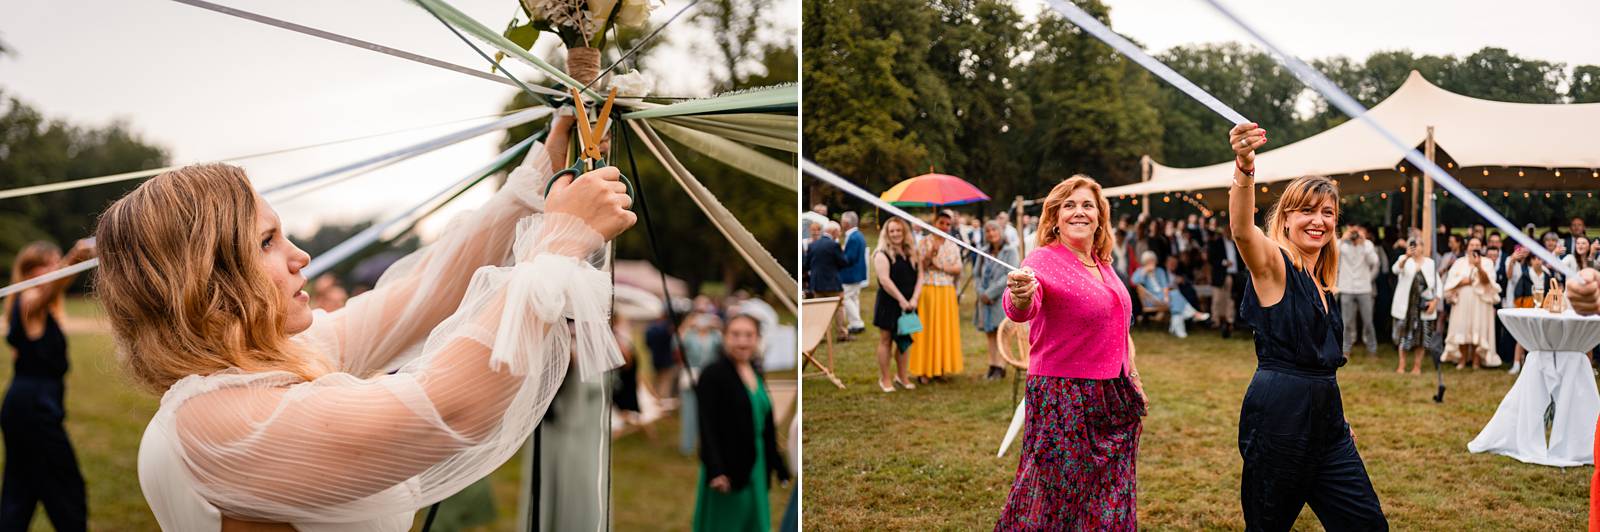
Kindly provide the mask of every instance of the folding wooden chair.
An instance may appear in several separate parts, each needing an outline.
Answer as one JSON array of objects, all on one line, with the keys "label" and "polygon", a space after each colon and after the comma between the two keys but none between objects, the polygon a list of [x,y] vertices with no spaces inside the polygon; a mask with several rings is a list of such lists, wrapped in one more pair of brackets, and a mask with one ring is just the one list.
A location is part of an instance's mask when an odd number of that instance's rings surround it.
[{"label": "folding wooden chair", "polygon": [[[803,365],[801,374],[805,377],[820,375],[827,377],[835,386],[841,389],[846,388],[835,375],[832,368],[834,364],[834,333],[837,310],[842,301],[840,296],[821,298],[807,299],[801,300],[802,332],[802,354],[805,359],[805,364],[815,365],[821,373],[805,374]],[[826,339],[828,365],[824,365],[815,358],[815,352]]]}]

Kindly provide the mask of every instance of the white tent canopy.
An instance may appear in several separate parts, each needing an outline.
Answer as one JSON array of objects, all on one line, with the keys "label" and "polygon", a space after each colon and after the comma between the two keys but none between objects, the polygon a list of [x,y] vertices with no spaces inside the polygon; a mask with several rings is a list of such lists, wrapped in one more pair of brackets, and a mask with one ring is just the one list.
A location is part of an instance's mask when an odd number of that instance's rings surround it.
[{"label": "white tent canopy", "polygon": [[[1421,148],[1432,126],[1438,162],[1466,186],[1474,188],[1566,190],[1600,188],[1600,107],[1600,103],[1576,104],[1522,104],[1479,99],[1448,92],[1412,71],[1405,83],[1389,97],[1369,110],[1367,115],[1405,141]],[[1304,175],[1325,175],[1339,181],[1343,192],[1392,191],[1420,173],[1403,165],[1402,154],[1368,126],[1351,120],[1298,142],[1258,154],[1256,182],[1266,185],[1288,181]],[[1231,184],[1233,160],[1198,168],[1172,168],[1147,159],[1148,181],[1104,190],[1110,196],[1226,189]],[[1225,194],[1204,195],[1208,203],[1224,203]],[[1217,138],[1220,143],[1226,136],[1219,126]],[[1271,201],[1271,193],[1259,196],[1259,200]],[[1271,132],[1273,125],[1262,124]]]}]

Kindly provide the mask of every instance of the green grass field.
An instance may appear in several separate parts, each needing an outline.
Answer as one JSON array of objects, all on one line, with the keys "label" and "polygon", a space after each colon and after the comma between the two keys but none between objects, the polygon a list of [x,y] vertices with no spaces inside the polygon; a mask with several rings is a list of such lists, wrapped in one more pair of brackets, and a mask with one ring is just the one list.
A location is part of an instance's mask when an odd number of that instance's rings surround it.
[{"label": "green grass field", "polygon": [[[804,387],[804,520],[807,530],[971,530],[992,528],[1013,481],[1020,445],[1015,442],[1005,458],[994,457],[1013,411],[1013,381],[981,381],[987,365],[984,337],[972,326],[972,289],[963,298],[964,373],[945,382],[884,394],[876,387],[875,331],[838,347],[836,370],[849,388],[840,391],[820,378],[807,378]],[[1347,416],[1384,509],[1394,530],[1584,530],[1592,466],[1563,469],[1525,464],[1506,457],[1467,453],[1466,445],[1488,421],[1515,378],[1502,370],[1444,370],[1448,392],[1444,404],[1431,402],[1436,385],[1431,367],[1423,376],[1395,375],[1395,352],[1389,344],[1374,358],[1358,347],[1339,377]],[[1215,332],[1191,327],[1191,337],[1181,341],[1166,334],[1164,326],[1137,326],[1138,364],[1152,405],[1144,423],[1138,466],[1140,527],[1155,530],[1236,530],[1244,528],[1238,497],[1241,462],[1237,447],[1237,419],[1242,398],[1255,366],[1253,342],[1247,337],[1224,340]],[[1322,529],[1308,508],[1302,513],[1295,529]],[[870,314],[875,286],[862,295],[862,307]]]},{"label": "green grass field", "polygon": [[[158,529],[140,491],[137,475],[137,450],[145,425],[158,407],[158,398],[138,390],[124,377],[114,358],[111,336],[93,322],[104,313],[91,300],[68,300],[70,370],[67,387],[67,429],[73,442],[88,491],[91,531],[146,531]],[[678,454],[678,420],[675,413],[657,422],[653,440],[638,430],[615,440],[613,447],[613,517],[615,530],[687,530],[691,524],[699,465],[697,458]],[[515,528],[521,453],[491,475],[499,521],[480,530],[509,530]],[[773,520],[781,519],[792,488],[774,485],[771,496]],[[37,510],[31,531],[51,531],[42,507]],[[8,347],[5,363],[0,364],[0,382],[9,382],[12,371]],[[768,380],[793,378],[794,372],[770,374]],[[780,422],[780,444],[787,441],[787,425]],[[641,381],[649,376],[647,367],[641,373]],[[422,521],[419,515],[414,529],[419,529]]]}]

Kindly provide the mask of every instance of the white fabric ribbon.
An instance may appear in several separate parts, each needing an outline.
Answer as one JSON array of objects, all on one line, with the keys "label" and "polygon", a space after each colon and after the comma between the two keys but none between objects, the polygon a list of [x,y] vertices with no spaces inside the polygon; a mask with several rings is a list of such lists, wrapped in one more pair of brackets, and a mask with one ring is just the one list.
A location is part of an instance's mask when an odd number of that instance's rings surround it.
[{"label": "white fabric ribbon", "polygon": [[[518,236],[513,245],[513,256],[519,259],[513,266],[480,270],[479,275],[510,275],[505,285],[506,301],[490,359],[491,368],[505,367],[513,375],[525,375],[531,361],[513,359],[514,346],[521,342],[539,341],[545,345],[546,352],[572,352],[581,377],[586,381],[593,381],[602,374],[623,364],[624,360],[610,326],[610,305],[613,288],[609,275],[584,259],[549,252],[546,248],[554,241],[566,238],[598,238],[598,235],[554,234],[576,230],[590,231],[587,227],[567,221],[553,221],[548,214],[523,219],[519,223]],[[543,332],[528,330],[533,323],[545,324],[548,328]]]}]

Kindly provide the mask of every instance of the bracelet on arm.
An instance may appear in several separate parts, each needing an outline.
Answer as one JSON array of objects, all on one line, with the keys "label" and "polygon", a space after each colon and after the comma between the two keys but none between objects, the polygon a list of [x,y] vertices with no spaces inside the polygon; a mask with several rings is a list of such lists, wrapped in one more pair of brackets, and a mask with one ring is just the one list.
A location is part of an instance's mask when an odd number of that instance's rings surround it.
[{"label": "bracelet on arm", "polygon": [[[1255,168],[1245,169],[1236,159],[1236,169],[1242,174],[1253,181],[1255,172]],[[1236,177],[1233,181],[1233,186],[1237,188],[1246,188],[1252,185],[1240,183]]]}]

